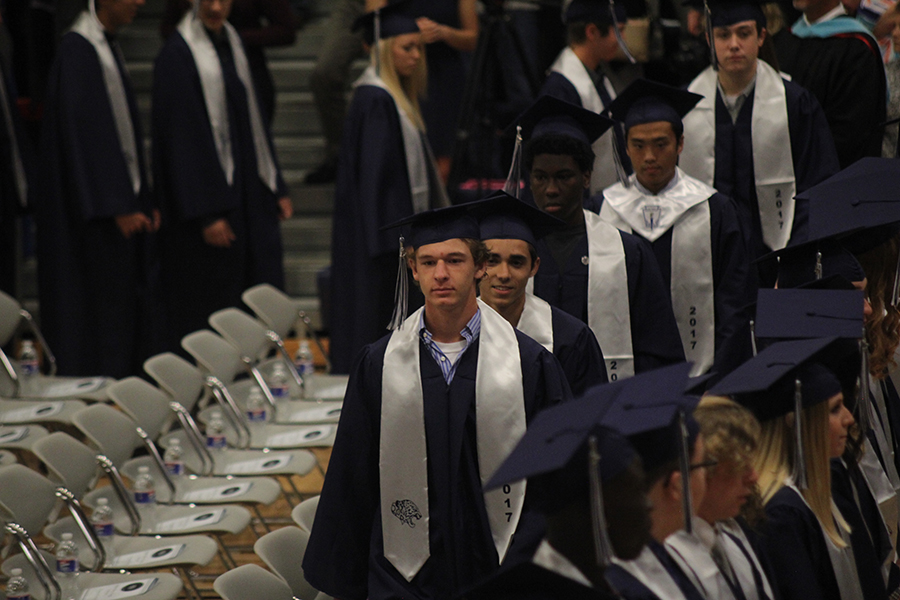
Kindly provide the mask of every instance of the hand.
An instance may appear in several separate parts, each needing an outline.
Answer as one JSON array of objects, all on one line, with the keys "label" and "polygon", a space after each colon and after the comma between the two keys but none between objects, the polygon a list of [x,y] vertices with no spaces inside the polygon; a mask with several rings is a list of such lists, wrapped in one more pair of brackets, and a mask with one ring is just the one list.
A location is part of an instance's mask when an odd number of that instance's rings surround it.
[{"label": "hand", "polygon": [[444,36],[444,26],[426,17],[419,17],[416,21],[420,31],[424,43],[429,44],[443,40]]},{"label": "hand", "polygon": [[279,218],[281,220],[286,220],[291,218],[293,214],[293,208],[292,203],[290,197],[286,197],[278,198]]},{"label": "hand", "polygon": [[159,230],[161,223],[161,215],[159,209],[153,209],[152,214],[151,232],[155,232]]},{"label": "hand", "polygon": [[114,216],[116,224],[124,238],[128,239],[136,233],[143,231],[150,231],[152,226],[151,220],[144,213],[138,212],[128,214]]},{"label": "hand", "polygon": [[206,243],[215,247],[229,248],[236,237],[227,220],[222,218],[203,228],[203,238]]},{"label": "hand", "polygon": [[704,12],[696,9],[697,8],[690,8],[687,14],[687,31],[692,35],[696,37],[701,35],[705,26],[704,19]]}]

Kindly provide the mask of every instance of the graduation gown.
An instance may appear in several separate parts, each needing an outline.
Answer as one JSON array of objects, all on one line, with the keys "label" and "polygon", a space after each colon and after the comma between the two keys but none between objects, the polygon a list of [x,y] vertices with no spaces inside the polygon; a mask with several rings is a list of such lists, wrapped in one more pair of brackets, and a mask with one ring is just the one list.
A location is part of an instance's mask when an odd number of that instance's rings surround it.
[{"label": "graduation gown", "polygon": [[140,181],[139,193],[135,192],[128,165],[122,149],[98,54],[93,45],[79,33],[71,32],[64,34],[48,79],[40,153],[40,169],[35,206],[37,233],[38,280],[42,330],[58,361],[58,374],[122,377],[139,374],[143,359],[160,349],[155,342],[161,326],[155,297],[158,272],[155,249],[155,234],[139,233],[126,240],[114,221],[114,216],[139,212],[151,215],[154,205],[147,182],[139,114],[130,81],[121,60],[115,60],[122,78],[136,146]]},{"label": "graduation gown", "polygon": [[[234,167],[233,181],[230,185],[220,163],[194,57],[180,32],[176,30],[167,40],[155,62],[152,112],[154,178],[164,217],[161,232],[164,285],[172,336],[171,345],[176,348],[184,335],[207,326],[207,318],[213,311],[241,304],[241,292],[254,285],[265,282],[283,289],[284,279],[278,198],[286,195],[286,187],[276,163],[277,189],[274,193],[259,177],[247,98],[248,91],[239,78],[234,63],[234,47],[214,43],[222,68]],[[236,237],[229,248],[213,247],[203,240],[202,229],[221,218],[227,220]]]},{"label": "graduation gown", "polygon": [[587,586],[566,576],[531,562],[522,562],[509,567],[502,567],[497,574],[462,596],[463,600],[555,600],[563,598],[567,600],[614,600],[621,597],[609,591]]},{"label": "graduation gown", "polygon": [[806,89],[814,95],[822,107],[833,137],[841,170],[864,156],[881,157],[882,124],[886,119],[886,81],[883,63],[877,45],[869,36],[855,33],[840,34],[826,38],[798,38],[787,27],[772,37],[781,71],[791,75],[793,82]]},{"label": "graduation gown", "polygon": [[[374,85],[358,85],[355,90],[345,123],[338,164],[332,236],[331,305],[330,325],[332,372],[349,373],[355,357],[365,345],[374,342],[384,335],[394,307],[394,291],[398,268],[399,230],[381,231],[382,227],[413,214],[413,202],[398,109],[392,97],[386,90]],[[410,285],[410,313],[422,303],[418,287]]]},{"label": "graduation gown", "polygon": [[[637,561],[647,561],[655,558],[658,564],[663,568],[670,578],[668,585],[675,585],[686,600],[706,600],[667,552],[664,546],[652,539]],[[671,598],[658,596],[634,575],[618,564],[614,564],[608,567],[605,574],[608,581],[617,592],[626,600],[674,600]]]},{"label": "graduation gown", "polygon": [[[740,328],[740,319],[745,313],[741,312],[751,292],[749,281],[749,261],[734,202],[718,192],[708,199],[710,215],[710,243],[712,259],[713,293],[715,316],[715,352],[712,370],[725,375],[751,357],[743,352],[741,346],[726,343]],[[650,245],[667,291],[671,290],[672,266],[672,227],[652,243],[636,233],[634,235]]]},{"label": "graduation gown", "polygon": [[841,600],[838,584],[831,563],[823,532],[816,517],[797,493],[786,485],[777,492],[765,506],[766,518],[760,529],[760,540],[774,567],[773,582],[780,588],[783,600]]},{"label": "graduation gown", "polygon": [[[718,191],[734,200],[751,261],[771,251],[763,242],[756,188],[751,131],[754,102],[753,92],[747,97],[734,124],[719,91],[717,91],[715,109],[715,173],[712,185]],[[791,152],[796,188],[798,194],[826,179],[840,170],[833,139],[821,107],[814,96],[794,82],[783,80],[784,84]],[[808,221],[808,205],[798,200],[796,204],[791,234],[794,239],[805,240]]]},{"label": "graduation gown", "polygon": [[[635,373],[651,370],[659,367],[684,361],[684,354],[679,334],[672,310],[668,289],[663,281],[651,249],[646,242],[633,235],[620,232],[625,254],[628,283],[628,294]],[[534,293],[555,307],[587,323],[588,291],[588,242],[586,233],[582,232],[565,265],[558,265],[545,239],[538,240],[536,249],[541,261],[541,267],[534,277]]]},{"label": "graduation gown", "polygon": [[[428,455],[429,534],[430,556],[410,583],[384,557],[380,512],[379,451],[383,359],[390,336],[385,337],[361,351],[349,382],[335,444],[316,517],[316,523],[302,564],[305,576],[312,586],[334,597],[350,600],[398,598],[419,599],[452,598],[499,567],[484,501],[476,448],[475,381],[480,338],[476,339],[459,360],[454,378],[448,387],[440,369],[421,340],[419,349]],[[533,417],[538,410],[571,397],[563,372],[550,353],[522,333],[516,332],[521,360],[526,419]],[[524,509],[517,531],[535,529],[538,516],[529,510],[527,491]],[[517,555],[515,540],[507,555]]]}]

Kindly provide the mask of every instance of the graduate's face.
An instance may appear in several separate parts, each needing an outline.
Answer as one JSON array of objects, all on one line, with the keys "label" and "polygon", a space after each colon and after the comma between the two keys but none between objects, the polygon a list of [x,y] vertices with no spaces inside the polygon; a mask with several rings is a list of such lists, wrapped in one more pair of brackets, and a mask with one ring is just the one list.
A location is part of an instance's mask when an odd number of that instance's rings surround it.
[{"label": "graduate's face", "polygon": [[703,500],[698,507],[697,514],[711,524],[717,521],[737,517],[743,506],[755,491],[755,486],[758,476],[748,457],[739,463],[732,460],[720,460],[714,468],[708,470],[706,485],[706,493]]},{"label": "graduate's face", "polygon": [[674,176],[679,156],[683,147],[683,136],[676,138],[672,124],[665,121],[660,121],[634,125],[627,131],[627,153],[631,160],[637,180],[646,188],[653,193],[657,193],[665,187]]},{"label": "graduate's face", "polygon": [[230,14],[232,6],[232,0],[194,0],[200,2],[199,12],[199,16],[204,26],[208,29],[214,32],[219,32],[223,27],[225,22]]},{"label": "graduate's face", "polygon": [[537,154],[533,159],[531,168],[530,181],[533,196],[538,208],[572,225],[579,223],[582,218],[583,194],[590,184],[591,171],[583,172],[572,155]]},{"label": "graduate's face", "polygon": [[114,32],[121,27],[131,24],[136,16],[139,7],[145,5],[145,0],[107,0],[97,2],[97,9],[98,17],[109,32]]},{"label": "graduate's face", "polygon": [[757,33],[757,23],[753,20],[747,20],[730,25],[713,28],[713,36],[720,72],[735,74],[750,73],[755,69],[759,51],[765,39],[765,30]]},{"label": "graduate's face", "polygon": [[392,44],[391,51],[395,70],[400,77],[407,78],[412,76],[415,72],[419,63],[422,59],[422,42],[420,33],[412,32],[414,33],[403,34],[392,38]]},{"label": "graduate's face", "polygon": [[411,265],[414,278],[419,284],[425,298],[426,306],[454,307],[461,306],[470,301],[474,301],[476,280],[484,276],[484,265],[476,265],[468,245],[460,238],[420,246],[416,251],[415,260]]},{"label": "graduate's face", "polygon": [[846,445],[849,429],[854,422],[854,418],[843,402],[843,394],[839,393],[828,400],[829,420],[830,458],[838,458],[843,455]]},{"label": "graduate's face", "polygon": [[[607,62],[615,59],[619,48],[614,25],[610,25],[605,31],[601,31],[595,24],[589,23],[585,29],[586,38],[597,58],[601,61]],[[625,23],[619,24],[620,31],[624,31]]]},{"label": "graduate's face", "polygon": [[489,251],[489,257],[486,265],[485,276],[479,284],[482,300],[492,307],[499,310],[523,302],[528,280],[537,272],[539,265],[539,257],[533,263],[527,242],[516,239],[492,239],[485,241]]}]

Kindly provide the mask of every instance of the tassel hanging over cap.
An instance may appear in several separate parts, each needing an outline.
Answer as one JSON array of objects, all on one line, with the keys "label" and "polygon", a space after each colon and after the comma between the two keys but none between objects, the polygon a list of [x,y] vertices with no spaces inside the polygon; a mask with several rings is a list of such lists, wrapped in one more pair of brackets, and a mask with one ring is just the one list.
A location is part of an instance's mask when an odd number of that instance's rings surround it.
[{"label": "tassel hanging over cap", "polygon": [[795,439],[794,450],[794,461],[792,478],[798,489],[803,490],[808,489],[808,481],[803,442],[802,427],[802,394],[801,383],[798,378],[795,382],[794,407],[794,435]]},{"label": "tassel hanging over cap", "polygon": [[857,414],[856,418],[861,432],[866,435],[871,427],[870,401],[869,356],[869,349],[864,327],[863,332],[863,336],[860,341],[861,364],[858,387]]},{"label": "tassel hanging over cap", "polygon": [[618,18],[616,14],[615,4],[614,0],[609,0],[609,5],[611,17],[613,24],[613,28],[616,39],[619,46],[622,50],[625,57],[631,64],[635,64],[637,61],[629,50],[620,30]]},{"label": "tassel hanging over cap", "polygon": [[612,544],[609,537],[602,494],[602,486],[600,474],[600,464],[601,458],[598,450],[597,437],[592,435],[589,439],[588,472],[590,488],[591,511],[593,530],[593,534],[597,565],[604,568],[611,564],[613,556]]},{"label": "tassel hanging over cap", "polygon": [[397,279],[395,284],[394,307],[391,319],[387,327],[390,331],[401,329],[403,322],[407,319],[408,305],[408,282],[405,243],[405,238],[401,235],[399,243],[399,253]]},{"label": "tassel hanging over cap", "polygon": [[710,48],[710,61],[713,69],[717,72],[719,67],[714,43],[712,17],[708,2],[707,0],[704,0],[704,4],[705,22],[709,48]]},{"label": "tassel hanging over cap", "polygon": [[752,353],[753,358],[758,355],[757,338],[755,328],[755,320],[751,319],[749,322],[750,332],[750,338]]},{"label": "tassel hanging over cap", "polygon": [[626,139],[623,124],[616,121],[613,125],[616,135],[609,136],[612,146],[612,152],[617,178],[620,183],[628,190],[632,185],[630,178],[625,170],[619,144],[618,145],[619,132],[621,132],[622,139]]},{"label": "tassel hanging over cap", "polygon": [[682,507],[684,519],[684,530],[689,534],[693,533],[692,513],[693,509],[692,504],[692,498],[690,482],[690,450],[688,446],[689,436],[685,412],[682,408],[678,414],[678,426],[680,435],[679,464],[682,477]]},{"label": "tassel hanging over cap", "polygon": [[510,167],[504,188],[504,192],[516,198],[520,198],[521,165],[522,157],[522,145],[523,141],[522,134],[522,128],[520,124],[516,129],[516,138],[514,151]]}]

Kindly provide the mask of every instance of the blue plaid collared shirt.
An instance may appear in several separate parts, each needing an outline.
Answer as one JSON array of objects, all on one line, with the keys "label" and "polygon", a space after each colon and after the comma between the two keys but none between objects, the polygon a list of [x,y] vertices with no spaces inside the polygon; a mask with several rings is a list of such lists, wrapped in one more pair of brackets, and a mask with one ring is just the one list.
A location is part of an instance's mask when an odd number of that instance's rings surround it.
[{"label": "blue plaid collared shirt", "polygon": [[427,330],[424,320],[424,310],[420,317],[419,330],[419,334],[422,341],[428,349],[431,355],[440,367],[444,378],[448,385],[451,383],[456,371],[458,365],[463,355],[473,342],[480,335],[481,323],[481,313],[479,309],[462,330],[460,334],[466,342],[464,347],[460,352],[455,362],[453,362],[446,356],[433,339],[432,334]]}]

